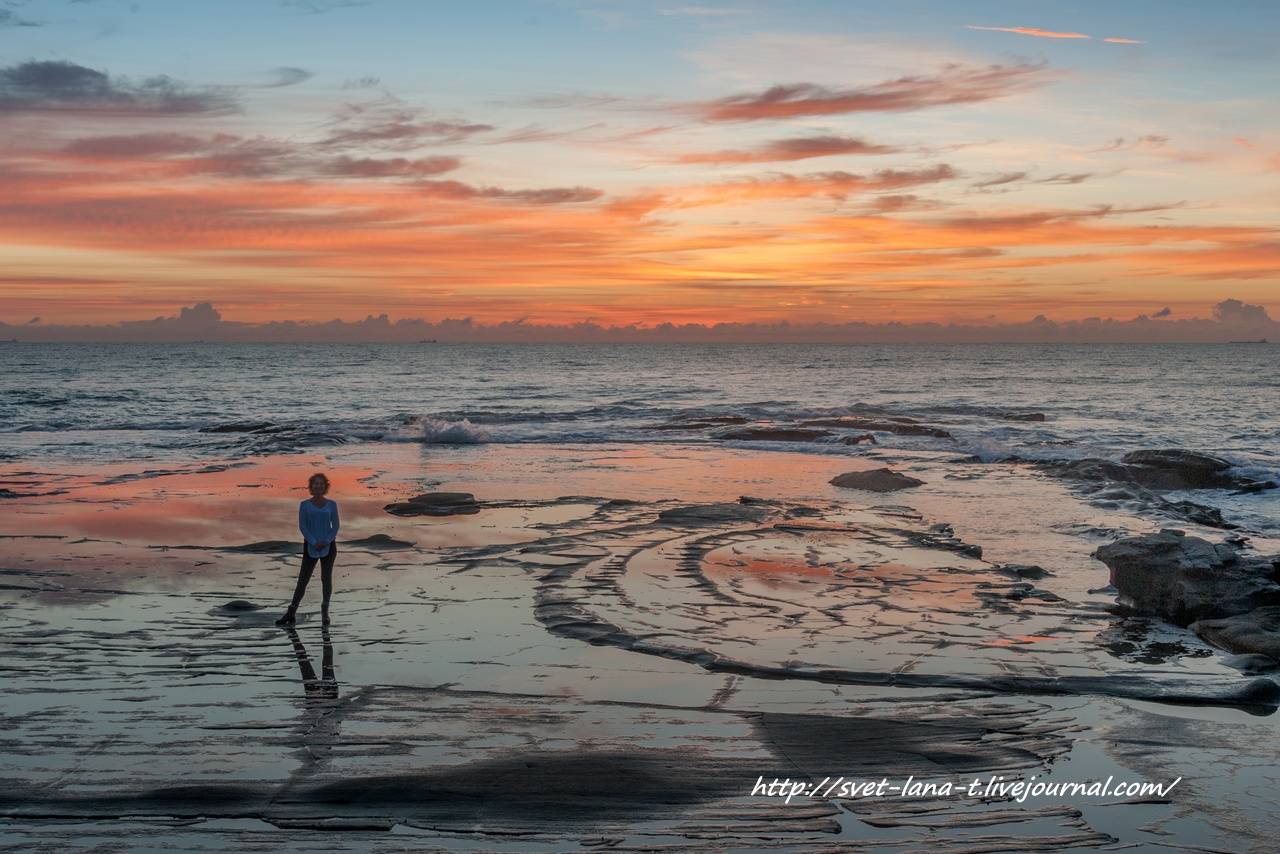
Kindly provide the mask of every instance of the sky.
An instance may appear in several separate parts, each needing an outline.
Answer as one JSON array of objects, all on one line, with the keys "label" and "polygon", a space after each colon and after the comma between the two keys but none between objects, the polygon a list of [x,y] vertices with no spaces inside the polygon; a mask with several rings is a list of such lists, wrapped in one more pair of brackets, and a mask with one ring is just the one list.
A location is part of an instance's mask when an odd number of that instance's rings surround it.
[{"label": "sky", "polygon": [[218,0],[0,0],[0,331],[7,337],[81,335],[110,326],[119,338],[155,320],[280,330],[291,324],[374,338],[386,323],[422,319],[406,336],[447,328],[568,330],[781,329],[1022,329],[1034,321],[1061,329],[1123,329],[1142,337],[1272,330],[1280,279],[1280,95],[1280,4],[1273,0],[1048,2],[1037,0],[875,0],[678,3],[659,0]]}]

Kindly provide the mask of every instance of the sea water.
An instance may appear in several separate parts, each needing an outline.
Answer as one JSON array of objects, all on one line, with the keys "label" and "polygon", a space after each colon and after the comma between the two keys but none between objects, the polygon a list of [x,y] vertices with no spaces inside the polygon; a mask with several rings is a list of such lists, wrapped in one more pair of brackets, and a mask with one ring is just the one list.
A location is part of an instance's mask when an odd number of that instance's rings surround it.
[{"label": "sea water", "polygon": [[[806,419],[846,416],[911,418],[946,431],[950,438],[876,434],[880,450],[952,451],[984,460],[1118,459],[1132,450],[1176,447],[1222,457],[1253,478],[1280,482],[1280,424],[1276,348],[1267,345],[685,344],[6,344],[0,350],[0,460],[48,465],[138,461],[161,462],[222,461],[341,445],[382,443],[535,445],[719,443],[724,431],[689,425],[735,421],[752,426],[794,427]],[[868,450],[835,434],[808,442],[740,442],[758,451],[858,456]],[[1238,510],[1263,527],[1280,527],[1271,495],[1236,496],[1216,490],[1208,504]]]}]

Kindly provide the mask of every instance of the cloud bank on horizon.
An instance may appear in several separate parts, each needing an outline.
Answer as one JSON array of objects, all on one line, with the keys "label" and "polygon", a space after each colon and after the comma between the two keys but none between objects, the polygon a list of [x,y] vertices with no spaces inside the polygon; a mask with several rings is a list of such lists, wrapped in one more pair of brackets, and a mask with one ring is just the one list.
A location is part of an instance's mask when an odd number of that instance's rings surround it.
[{"label": "cloud bank on horizon", "polygon": [[256,333],[277,324],[344,334],[382,314],[434,324],[470,317],[472,329],[567,330],[716,330],[787,337],[798,327],[921,334],[940,327],[1009,335],[1040,314],[1064,336],[1124,332],[1139,341],[1177,329],[1196,340],[1240,326],[1227,303],[1262,309],[1280,279],[1280,227],[1274,216],[1280,135],[1273,122],[1280,7],[1249,3],[1212,10],[1147,3],[1040,4],[1036,22],[1023,2],[932,3],[928,17],[886,0],[851,7],[815,2],[673,6],[596,0],[518,0],[442,8],[409,0],[158,5],[31,0],[0,15],[8,41],[0,50],[0,316],[7,330],[94,328],[142,331],[134,320],[208,302]]},{"label": "cloud bank on horizon", "polygon": [[598,343],[975,343],[1280,343],[1280,322],[1272,319],[1265,307],[1227,298],[1212,307],[1212,317],[1171,319],[1173,312],[1169,307],[1123,321],[1093,317],[1059,323],[1040,314],[1029,321],[977,326],[928,322],[836,323],[745,322],[603,325],[590,319],[569,325],[529,322],[527,318],[487,324],[470,317],[432,322],[422,318],[403,318],[393,321],[385,313],[355,321],[301,322],[291,320],[263,322],[228,321],[209,301],[180,309],[179,314],[99,326],[42,324],[37,316],[21,327],[0,323],[0,340],[34,343],[80,342],[217,343],[542,343],[565,342]]}]

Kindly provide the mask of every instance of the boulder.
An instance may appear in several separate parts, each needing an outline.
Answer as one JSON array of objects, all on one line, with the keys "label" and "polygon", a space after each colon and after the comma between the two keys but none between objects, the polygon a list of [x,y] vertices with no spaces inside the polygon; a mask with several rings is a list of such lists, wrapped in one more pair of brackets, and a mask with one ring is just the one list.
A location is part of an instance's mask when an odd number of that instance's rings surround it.
[{"label": "boulder", "polygon": [[1094,556],[1108,566],[1112,583],[1123,600],[1141,614],[1158,616],[1183,627],[1197,621],[1230,617],[1265,606],[1280,605],[1280,585],[1275,582],[1277,567],[1270,558],[1244,557],[1228,546],[1209,542],[1173,529],[1166,529],[1156,534],[1125,538],[1096,550]]},{"label": "boulder", "polygon": [[1120,462],[1126,465],[1133,480],[1149,488],[1168,490],[1234,488],[1237,480],[1228,474],[1233,464],[1219,458],[1179,449],[1163,450],[1140,450],[1125,455]]},{"label": "boulder", "polygon": [[837,487],[877,492],[883,493],[916,487],[925,482],[886,468],[871,470],[845,473],[832,478],[829,482]]}]

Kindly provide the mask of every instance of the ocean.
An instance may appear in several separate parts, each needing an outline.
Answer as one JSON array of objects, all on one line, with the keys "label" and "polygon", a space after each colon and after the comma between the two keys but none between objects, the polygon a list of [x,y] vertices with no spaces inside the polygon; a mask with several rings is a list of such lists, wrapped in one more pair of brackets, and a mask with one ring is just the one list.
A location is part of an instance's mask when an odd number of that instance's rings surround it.
[{"label": "ocean", "polygon": [[[1280,482],[1280,423],[1275,410],[1280,379],[1274,347],[1263,345],[765,345],[419,344],[7,344],[0,348],[2,459],[52,465],[67,463],[224,461],[271,454],[307,452],[340,445],[628,445],[634,448],[726,444],[762,452],[857,457],[894,450],[972,455],[985,462],[1102,459],[1114,461],[1135,450],[1179,448],[1221,457],[1255,480]],[[833,427],[809,441],[724,439],[737,428],[800,428],[804,421],[903,418],[932,426],[948,436],[875,433],[876,445],[844,443],[866,431]],[[1247,516],[1250,526],[1276,530],[1279,505],[1268,493],[1240,496],[1215,489],[1198,501]]]}]

